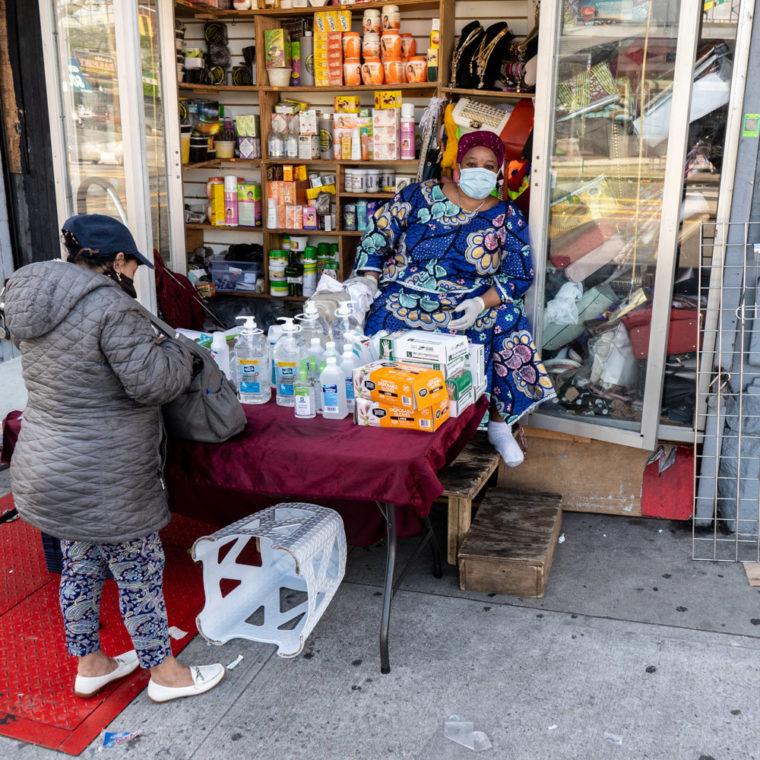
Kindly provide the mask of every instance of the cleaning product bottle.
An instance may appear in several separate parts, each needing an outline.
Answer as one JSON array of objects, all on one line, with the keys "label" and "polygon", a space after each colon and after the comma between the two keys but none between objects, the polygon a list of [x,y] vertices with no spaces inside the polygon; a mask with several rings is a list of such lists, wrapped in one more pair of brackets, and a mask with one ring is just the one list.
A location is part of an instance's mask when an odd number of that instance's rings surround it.
[{"label": "cleaning product bottle", "polygon": [[213,357],[215,361],[227,378],[231,379],[230,366],[230,354],[226,336],[223,331],[213,333],[211,351]]},{"label": "cleaning product bottle", "polygon": [[312,301],[306,301],[304,304],[303,313],[295,317],[301,328],[301,339],[306,346],[311,346],[312,340],[315,337],[319,338],[321,346],[324,346],[325,342],[329,336],[330,332],[327,324],[320,314],[316,303]]},{"label": "cleaning product bottle", "polygon": [[357,321],[354,317],[351,302],[345,301],[341,303],[336,311],[332,327],[332,335],[336,350],[339,355],[343,353],[344,342],[348,342],[353,350],[353,336],[359,333],[359,326]]},{"label": "cleaning product bottle", "polygon": [[344,348],[340,364],[343,371],[346,388],[346,392],[347,404],[349,413],[353,413],[355,404],[355,399],[353,381],[353,370],[358,364],[358,358],[354,353],[352,347],[344,343]]},{"label": "cleaning product bottle", "polygon": [[279,320],[283,321],[281,337],[277,341],[274,350],[274,355],[276,382],[276,404],[283,406],[295,406],[294,389],[299,363],[303,353],[303,348],[298,336],[300,329],[294,322],[293,318],[280,316]]},{"label": "cleaning product bottle", "polygon": [[325,419],[344,419],[348,413],[345,382],[343,370],[338,366],[335,355],[329,355],[326,360],[326,366],[320,376],[322,403],[322,414]]},{"label": "cleaning product bottle", "polygon": [[310,380],[307,363],[306,359],[302,359],[299,366],[298,376],[294,387],[295,405],[295,417],[303,419],[310,419],[316,417],[316,394],[314,386]]},{"label": "cleaning product bottle", "polygon": [[244,404],[260,404],[270,401],[271,391],[269,353],[267,341],[262,330],[257,328],[254,316],[238,316],[236,320],[244,320],[244,325],[237,342],[235,354],[236,377],[240,401]]}]

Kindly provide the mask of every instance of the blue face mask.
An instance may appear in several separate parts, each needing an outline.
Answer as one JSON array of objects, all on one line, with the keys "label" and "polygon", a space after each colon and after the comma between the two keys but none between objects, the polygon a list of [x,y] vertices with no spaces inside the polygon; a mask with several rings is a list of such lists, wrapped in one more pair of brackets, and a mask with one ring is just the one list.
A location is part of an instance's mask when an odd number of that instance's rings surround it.
[{"label": "blue face mask", "polygon": [[476,199],[483,199],[492,193],[496,186],[497,178],[496,173],[484,168],[477,167],[475,168],[465,168],[460,170],[459,186],[462,192],[471,198]]}]

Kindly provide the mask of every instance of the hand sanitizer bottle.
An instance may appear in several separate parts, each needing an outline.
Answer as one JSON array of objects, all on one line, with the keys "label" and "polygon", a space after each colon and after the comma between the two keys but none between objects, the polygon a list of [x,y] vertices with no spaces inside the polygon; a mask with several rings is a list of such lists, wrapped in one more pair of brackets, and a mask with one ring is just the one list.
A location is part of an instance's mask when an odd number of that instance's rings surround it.
[{"label": "hand sanitizer bottle", "polygon": [[299,367],[298,377],[296,381],[294,390],[295,400],[295,417],[303,419],[310,419],[316,417],[316,396],[315,389],[309,378],[307,360],[302,358]]},{"label": "hand sanitizer bottle", "polygon": [[294,389],[299,363],[302,357],[303,351],[302,345],[298,337],[299,327],[294,322],[293,318],[285,317],[278,318],[284,322],[281,336],[277,341],[274,350],[274,356],[276,379],[276,401],[277,405],[293,407],[295,403]]},{"label": "hand sanitizer bottle", "polygon": [[222,331],[213,333],[211,351],[213,358],[228,380],[231,379],[230,366],[230,355],[226,337]]},{"label": "hand sanitizer bottle", "polygon": [[355,399],[353,381],[353,370],[357,363],[358,357],[355,356],[350,345],[344,343],[344,348],[341,360],[341,366],[344,376],[346,390],[347,404],[349,413],[353,413],[355,405]]},{"label": "hand sanitizer bottle", "polygon": [[235,349],[235,356],[236,378],[240,401],[244,404],[258,404],[267,403],[271,397],[270,366],[268,344],[263,331],[256,326],[255,316],[241,316],[236,319],[245,321]]},{"label": "hand sanitizer bottle", "polygon": [[322,414],[325,419],[344,419],[348,413],[345,380],[343,371],[338,365],[335,356],[331,355],[326,358],[326,366],[320,377],[322,401]]},{"label": "hand sanitizer bottle", "polygon": [[342,354],[344,349],[344,343],[347,343],[353,350],[353,336],[360,332],[357,320],[353,317],[353,312],[350,301],[343,301],[336,310],[332,328],[332,337],[338,354]]}]

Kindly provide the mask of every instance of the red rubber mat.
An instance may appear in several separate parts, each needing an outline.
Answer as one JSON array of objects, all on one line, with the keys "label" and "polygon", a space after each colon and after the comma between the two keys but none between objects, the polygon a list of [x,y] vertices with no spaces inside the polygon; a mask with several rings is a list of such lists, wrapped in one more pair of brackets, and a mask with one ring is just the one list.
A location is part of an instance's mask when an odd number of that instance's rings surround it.
[{"label": "red rubber mat", "polygon": [[[19,520],[0,525],[0,570],[5,582],[0,585],[0,661],[3,665],[0,680],[0,734],[74,755],[80,754],[147,684],[148,674],[143,669],[105,689],[97,697],[87,700],[76,697],[73,692],[77,661],[66,653],[58,599],[59,576],[46,570],[40,533]],[[171,522],[161,533],[166,557],[164,588],[170,626],[176,626],[189,634],[171,643],[174,653],[179,652],[196,634],[195,618],[203,604],[202,570],[192,560],[188,551],[196,537],[212,533],[214,528],[198,521],[174,515]],[[116,584],[108,579],[105,586],[101,610],[101,640],[104,652],[113,655],[131,649],[132,645],[119,615]],[[9,496],[0,500],[0,513],[13,506]]]}]

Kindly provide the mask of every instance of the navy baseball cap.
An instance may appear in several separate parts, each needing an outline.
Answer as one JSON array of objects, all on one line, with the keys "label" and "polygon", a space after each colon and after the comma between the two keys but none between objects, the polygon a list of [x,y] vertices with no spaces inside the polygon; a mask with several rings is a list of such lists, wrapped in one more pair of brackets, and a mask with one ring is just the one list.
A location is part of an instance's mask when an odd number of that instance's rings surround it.
[{"label": "navy baseball cap", "polygon": [[128,228],[118,220],[102,214],[81,214],[70,217],[63,225],[62,230],[71,233],[82,248],[88,248],[97,253],[99,258],[110,259],[120,252],[134,256],[141,263],[152,269],[154,265],[140,252]]}]

